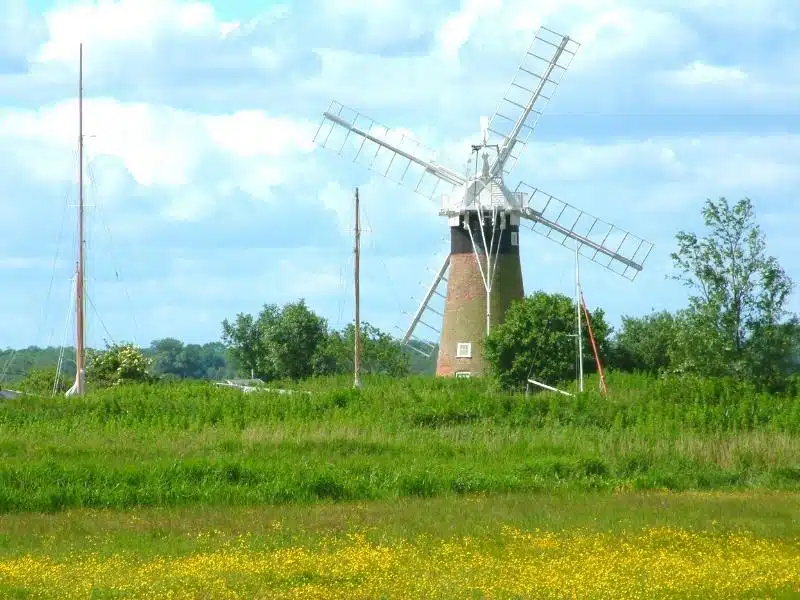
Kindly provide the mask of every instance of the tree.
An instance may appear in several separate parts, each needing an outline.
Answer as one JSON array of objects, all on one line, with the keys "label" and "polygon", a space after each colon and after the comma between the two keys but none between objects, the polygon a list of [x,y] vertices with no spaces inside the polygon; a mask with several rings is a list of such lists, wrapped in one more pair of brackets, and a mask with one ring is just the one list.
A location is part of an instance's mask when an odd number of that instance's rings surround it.
[{"label": "tree", "polygon": [[74,348],[45,347],[29,346],[29,347],[15,350],[9,349],[0,351],[0,384],[7,385],[17,385],[32,369],[45,369],[50,368],[54,370],[61,361],[62,373],[75,373]]},{"label": "tree", "polygon": [[233,366],[228,359],[228,353],[227,349],[223,343],[217,341],[205,343],[201,347],[201,359],[204,371],[204,377],[211,379],[219,379],[227,377],[232,377],[235,373]]},{"label": "tree", "polygon": [[229,350],[230,355],[247,374],[268,379],[272,378],[275,374],[268,370],[266,349],[264,345],[265,339],[264,330],[268,325],[267,321],[276,318],[277,307],[273,305],[266,305],[262,311],[256,319],[251,314],[239,313],[233,323],[225,319],[222,324],[223,333],[222,338]]},{"label": "tree", "polygon": [[183,342],[175,338],[165,338],[152,341],[149,350],[149,354],[152,359],[151,369],[154,375],[158,376],[169,375],[184,376],[180,373],[179,360],[180,354],[183,352],[184,346]]},{"label": "tree", "polygon": [[174,338],[165,338],[152,341],[147,353],[153,360],[151,369],[152,375],[161,378],[218,379],[230,374],[231,370],[226,359],[227,350],[224,344],[217,342],[202,344],[185,344],[181,341]]},{"label": "tree", "polygon": [[623,316],[621,329],[613,339],[612,364],[617,368],[628,371],[642,371],[654,374],[669,368],[669,353],[674,343],[676,332],[676,321],[674,316],[666,310],[641,317]]},{"label": "tree", "polygon": [[114,344],[107,346],[105,351],[88,350],[86,358],[86,378],[88,383],[95,387],[104,387],[136,382],[144,382],[149,380],[148,370],[152,361],[138,348],[131,344]]},{"label": "tree", "polygon": [[675,343],[670,354],[676,371],[708,376],[727,375],[745,377],[773,385],[783,378],[791,366],[791,349],[797,326],[796,317],[790,317],[785,309],[793,284],[774,256],[767,256],[765,238],[755,220],[752,202],[746,197],[731,207],[724,197],[716,201],[706,200],[702,213],[707,235],[701,239],[695,234],[681,231],[676,235],[678,249],[671,255],[677,271],[674,277],[692,290],[689,307],[679,313]]},{"label": "tree", "polygon": [[[486,340],[484,352],[492,373],[504,387],[513,388],[523,387],[529,377],[551,384],[572,378],[576,372],[576,342],[573,336],[576,328],[576,316],[574,300],[562,294],[549,294],[539,291],[527,297],[523,301],[513,303],[506,313],[503,322],[492,329]],[[610,331],[601,308],[590,313],[592,328],[601,358],[607,355],[607,338]],[[592,372],[594,368],[587,328],[584,323],[582,330],[586,372]]]},{"label": "tree", "polygon": [[18,384],[19,390],[30,394],[43,395],[50,395],[54,393],[64,393],[72,382],[64,375],[63,370],[59,377],[57,367],[47,366],[49,367],[35,367],[28,371]]},{"label": "tree", "polygon": [[228,346],[233,357],[248,373],[267,380],[282,377],[298,379],[312,375],[323,351],[327,334],[327,322],[308,308],[303,299],[280,308],[274,304],[265,305],[257,317],[240,313],[233,324],[223,320],[223,340]]},{"label": "tree", "polygon": [[439,346],[438,342],[429,344],[420,342],[415,340],[409,340],[408,344],[404,346],[404,350],[409,358],[409,369],[411,374],[420,375],[434,375],[436,370]]},{"label": "tree", "polygon": [[286,304],[266,332],[266,343],[269,359],[274,371],[284,377],[288,377],[294,380],[312,376],[315,362],[324,348],[324,344],[327,334],[327,321],[311,311],[302,298],[298,302]]},{"label": "tree", "polygon": [[[361,344],[361,372],[367,374],[386,374],[394,376],[404,376],[409,373],[410,363],[408,354],[401,346],[398,341],[371,324],[364,322],[361,326],[360,334]],[[320,374],[335,373],[352,373],[354,368],[354,348],[355,328],[353,324],[348,324],[343,330],[330,332],[326,341],[324,351],[315,371]]]}]

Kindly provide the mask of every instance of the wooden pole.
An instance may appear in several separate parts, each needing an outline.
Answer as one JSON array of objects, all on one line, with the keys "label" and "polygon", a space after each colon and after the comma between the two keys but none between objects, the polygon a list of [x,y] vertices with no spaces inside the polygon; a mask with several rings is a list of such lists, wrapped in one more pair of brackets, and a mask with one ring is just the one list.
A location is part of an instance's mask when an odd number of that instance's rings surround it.
[{"label": "wooden pole", "polygon": [[579,244],[576,240],[575,259],[576,287],[576,303],[577,325],[577,343],[578,349],[577,353],[578,373],[578,388],[579,392],[584,392],[583,355],[582,331],[581,314],[581,299],[582,295],[580,285],[579,254]]},{"label": "wooden pole", "polygon": [[84,297],[85,293],[84,286],[85,275],[84,236],[84,193],[83,170],[84,153],[83,122],[83,45],[81,42],[79,58],[79,185],[78,212],[78,260],[76,276],[76,384],[75,391],[76,395],[84,394],[85,372],[85,302]]},{"label": "wooden pole", "polygon": [[361,349],[360,330],[360,223],[359,192],[357,187],[355,190],[355,222],[354,245],[354,284],[355,306],[354,339],[354,388],[361,388],[360,371],[360,353]]},{"label": "wooden pole", "polygon": [[585,318],[588,332],[599,376],[599,386],[602,393],[606,395],[608,390],[595,338],[594,337],[591,325],[591,320],[589,312],[581,293],[581,304]]}]

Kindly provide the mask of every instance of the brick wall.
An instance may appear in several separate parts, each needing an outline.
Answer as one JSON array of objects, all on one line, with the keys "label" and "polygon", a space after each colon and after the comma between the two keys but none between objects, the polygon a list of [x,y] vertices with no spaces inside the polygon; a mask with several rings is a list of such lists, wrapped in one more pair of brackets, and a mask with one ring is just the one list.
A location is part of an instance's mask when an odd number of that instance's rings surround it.
[{"label": "brick wall", "polygon": [[[485,375],[486,366],[482,351],[486,332],[486,292],[474,253],[451,254],[448,274],[447,291],[437,364],[437,376],[452,376],[459,371],[469,371],[474,376]],[[498,258],[492,293],[492,326],[502,322],[504,314],[511,302],[523,298],[524,294],[519,254],[501,254]],[[471,342],[471,358],[457,358],[457,346],[459,342]]]}]

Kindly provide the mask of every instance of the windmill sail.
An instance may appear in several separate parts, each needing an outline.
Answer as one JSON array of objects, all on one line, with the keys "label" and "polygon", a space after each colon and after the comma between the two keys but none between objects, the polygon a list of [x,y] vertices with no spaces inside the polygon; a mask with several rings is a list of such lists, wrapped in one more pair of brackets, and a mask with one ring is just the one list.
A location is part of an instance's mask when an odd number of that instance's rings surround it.
[{"label": "windmill sail", "polygon": [[633,281],[653,248],[652,243],[590,214],[521,181],[515,192],[523,207],[522,215],[528,228],[567,247],[573,247],[575,242],[579,242],[579,253],[625,278]]},{"label": "windmill sail", "polygon": [[431,302],[436,295],[444,300],[445,296],[440,290],[441,286],[447,283],[447,273],[450,262],[450,256],[448,253],[436,274],[421,302],[402,338],[402,342],[424,356],[429,357],[436,346],[414,334],[417,325],[421,324],[435,333],[438,339],[441,330],[424,320],[426,313],[431,313],[435,315],[432,320],[440,321],[443,316],[442,312],[432,307]]},{"label": "windmill sail", "polygon": [[[439,335],[436,374],[443,376],[469,377],[486,371],[483,341],[493,322],[500,322],[508,306],[525,296],[518,250],[522,225],[575,251],[632,282],[653,248],[653,244],[521,182],[512,193],[503,181],[519,160],[539,119],[554,94],[581,45],[569,37],[540,26],[492,119],[481,118],[481,143],[471,145],[476,163],[475,173],[462,175],[437,163],[432,152],[404,131],[389,129],[334,101],[324,114],[314,141],[430,199],[441,196],[442,202],[439,214],[447,217],[450,236],[450,254],[434,276],[401,340],[426,356],[437,347],[423,338],[432,332]],[[491,236],[497,223],[501,243],[492,251],[492,244],[477,244],[472,233],[475,227],[483,234],[487,225],[484,207],[492,208]],[[494,275],[482,269],[482,256],[504,266],[497,273],[502,280],[493,292]],[[488,147],[496,148],[496,156],[490,161]],[[476,166],[482,155],[485,161],[481,171]],[[474,325],[485,316],[485,328]],[[438,311],[435,303],[441,298],[444,306]]]},{"label": "windmill sail", "polygon": [[538,30],[531,44],[524,55],[515,75],[489,124],[488,130],[491,135],[490,143],[500,145],[500,153],[492,167],[492,175],[509,175],[525,147],[530,136],[580,46],[578,42],[542,26]]},{"label": "windmill sail", "polygon": [[457,187],[465,183],[464,177],[433,161],[434,152],[423,145],[408,133],[390,129],[359,113],[334,101],[323,115],[322,121],[314,138],[314,142],[374,171],[390,180],[410,188],[421,195],[431,199],[442,194],[450,194]]}]

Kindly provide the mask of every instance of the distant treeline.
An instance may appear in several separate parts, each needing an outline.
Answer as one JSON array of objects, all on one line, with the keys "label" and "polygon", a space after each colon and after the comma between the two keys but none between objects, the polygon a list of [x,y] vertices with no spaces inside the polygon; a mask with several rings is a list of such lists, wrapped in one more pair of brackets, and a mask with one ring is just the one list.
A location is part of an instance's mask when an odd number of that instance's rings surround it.
[{"label": "distant treeline", "polygon": [[[250,375],[250,371],[239,363],[232,355],[229,348],[223,342],[210,342],[203,344],[187,344],[175,338],[169,337],[155,340],[141,351],[152,360],[151,374],[158,378],[171,379],[221,380]],[[57,347],[30,346],[26,348],[0,350],[0,386],[12,387],[34,369],[50,371],[57,367],[62,350]],[[408,360],[408,373],[421,375],[433,374],[435,367],[435,354],[428,358],[407,348],[403,351]],[[75,351],[73,347],[63,348],[61,372],[69,380],[75,375]]]},{"label": "distant treeline", "polygon": [[[731,378],[755,384],[761,390],[792,393],[800,372],[800,317],[788,309],[795,282],[766,249],[766,240],[756,222],[752,203],[747,197],[732,205],[724,198],[706,202],[702,212],[705,236],[679,230],[676,236],[673,277],[689,289],[688,305],[673,313],[663,311],[637,317],[625,315],[617,332],[606,322],[603,308],[595,308],[591,313],[592,339],[582,330],[585,370],[593,372],[595,346],[605,369],[674,377]],[[153,341],[141,354],[128,347],[125,356],[140,366],[124,365],[111,354],[120,348],[110,349],[102,368],[111,382],[175,379],[222,379],[246,375],[266,380],[295,379],[353,373],[354,325],[336,330],[301,300],[283,305],[265,304],[257,314],[240,313],[221,323],[221,341],[190,345],[172,337]],[[576,353],[574,300],[566,296],[538,291],[513,305],[486,339],[486,356],[490,373],[506,388],[523,388],[531,374],[552,384],[575,378]],[[367,322],[361,323],[361,368],[364,374],[400,377],[412,374],[431,374],[435,371],[436,349],[428,358]],[[22,350],[0,352],[0,371],[3,384],[20,380],[35,368],[53,368],[59,362],[59,349],[30,347]],[[68,379],[74,375],[74,351],[68,349],[63,355],[62,370]]]}]

